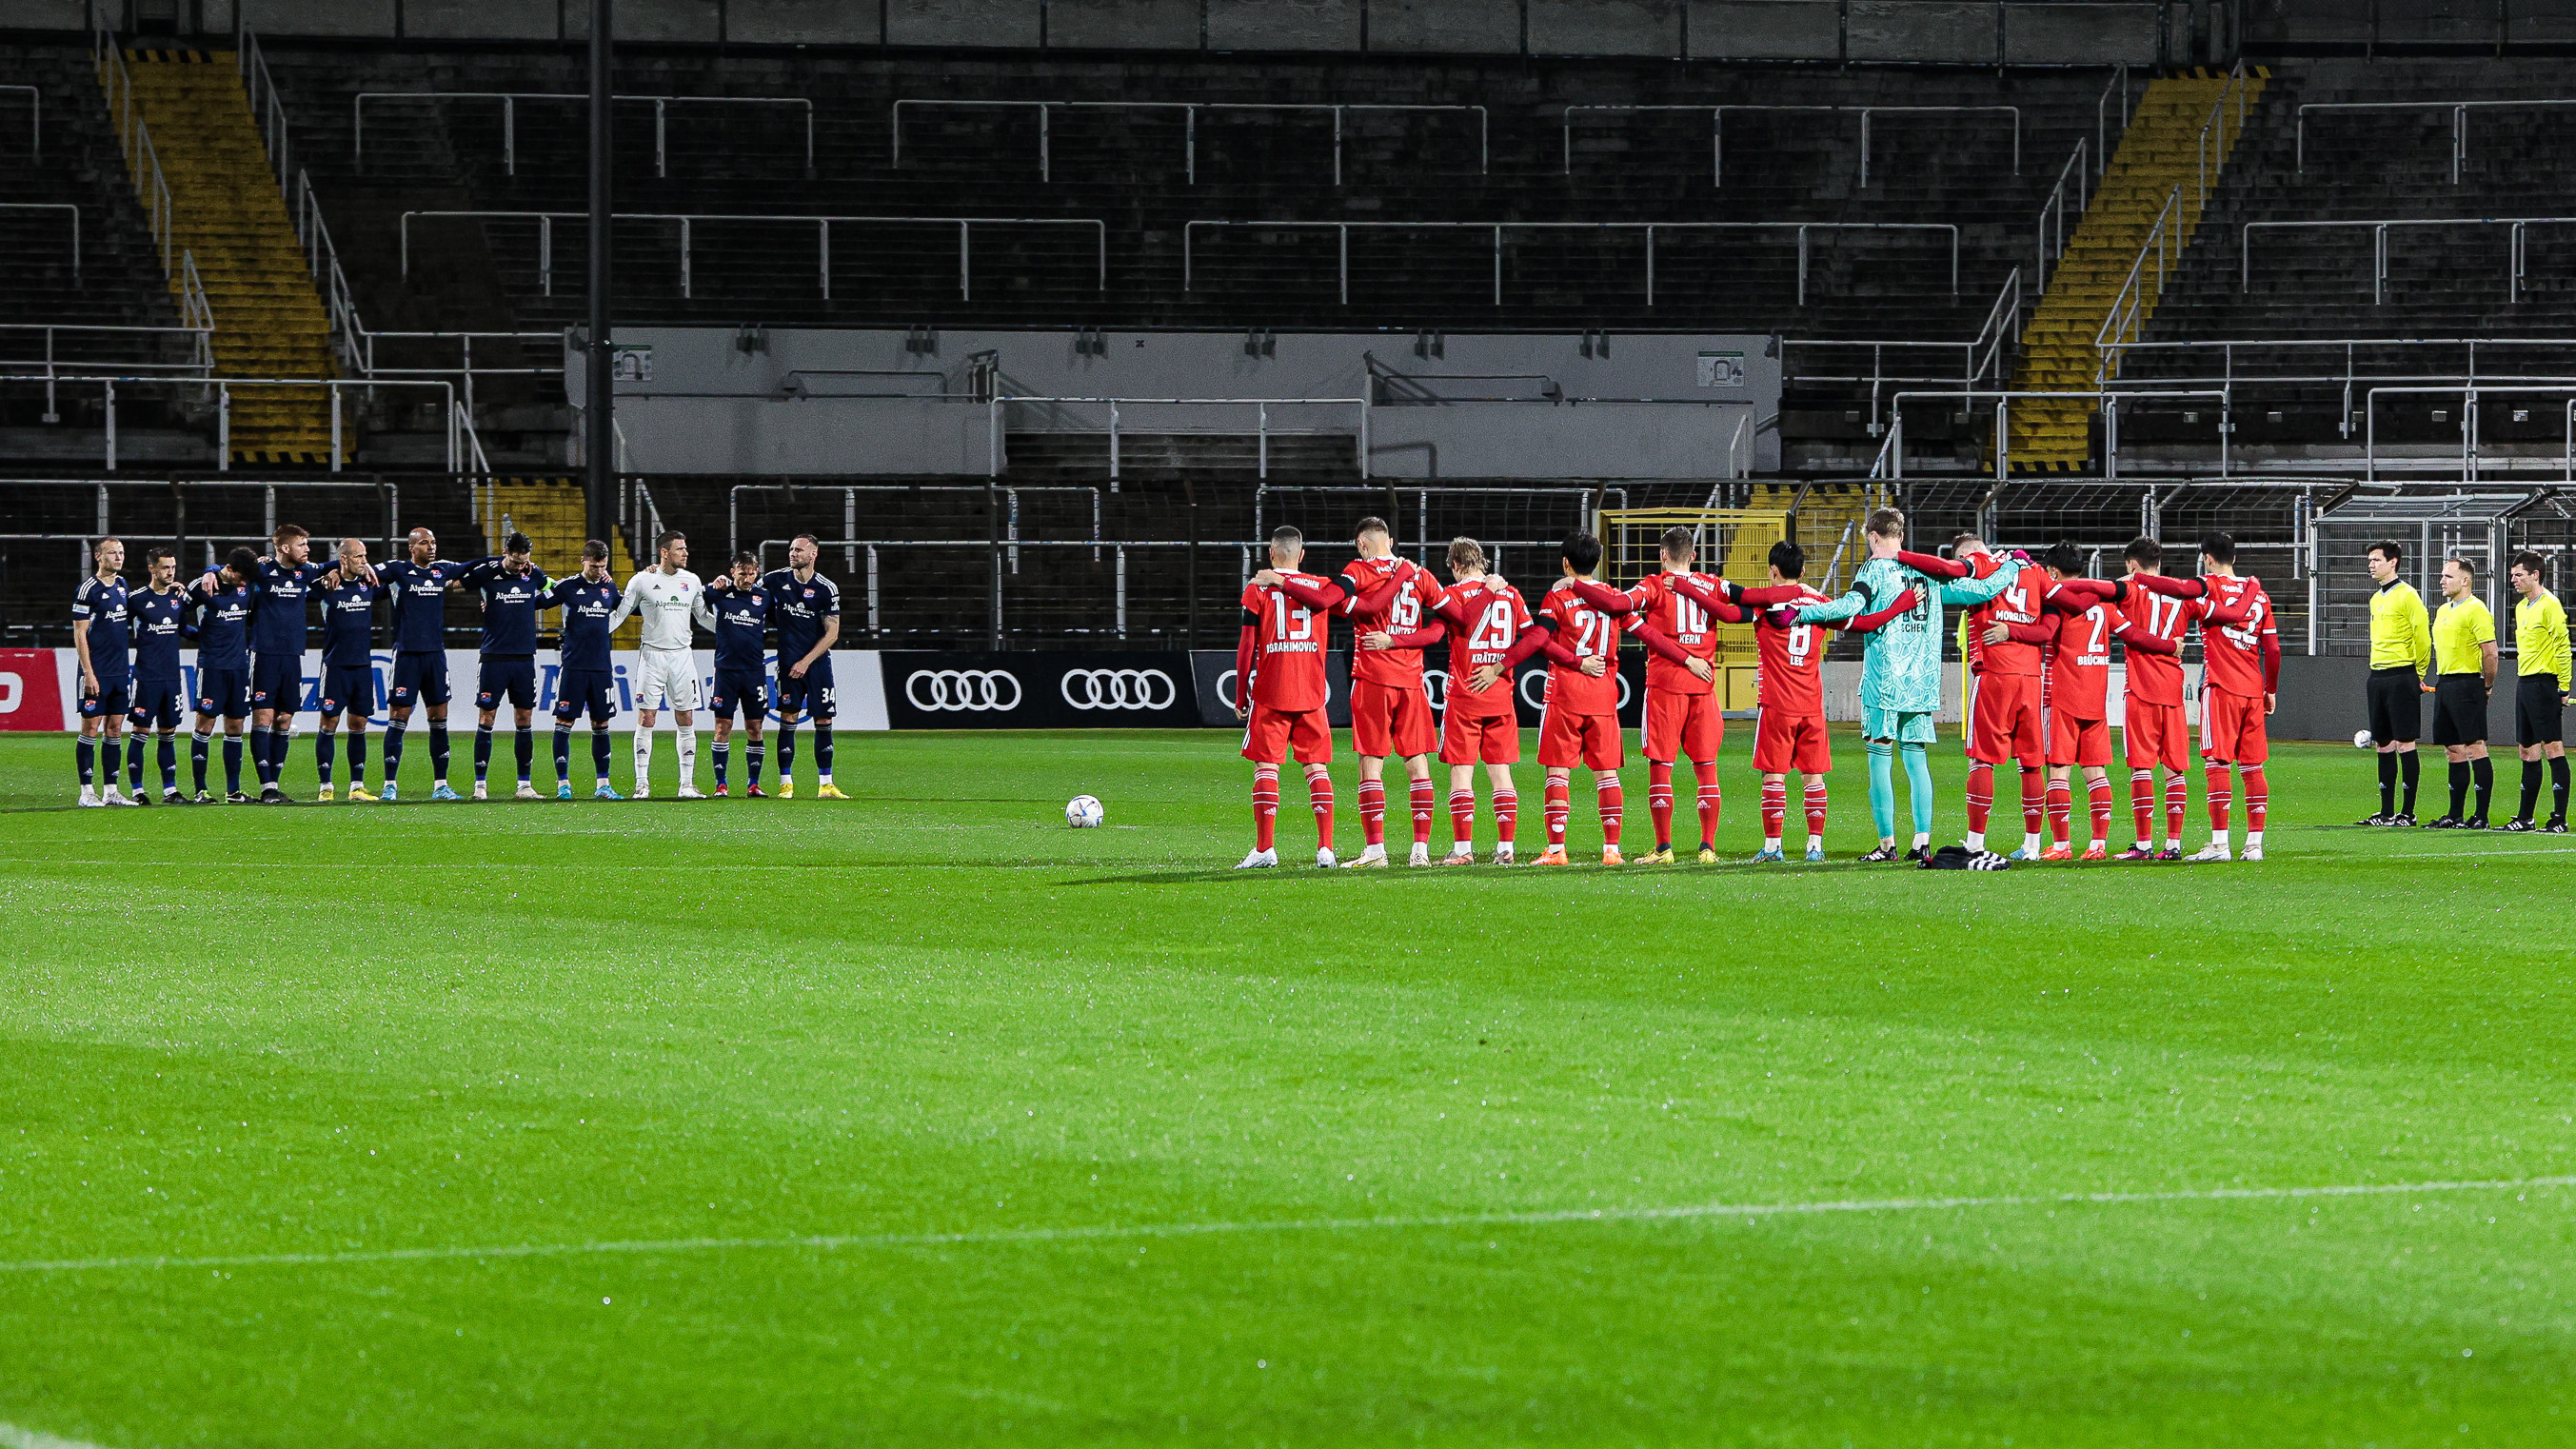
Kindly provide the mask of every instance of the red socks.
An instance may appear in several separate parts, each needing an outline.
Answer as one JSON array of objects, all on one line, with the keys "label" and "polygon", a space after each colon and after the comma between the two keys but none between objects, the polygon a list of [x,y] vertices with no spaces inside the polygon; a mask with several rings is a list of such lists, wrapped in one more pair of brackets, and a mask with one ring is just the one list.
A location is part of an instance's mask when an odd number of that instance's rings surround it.
[{"label": "red socks", "polygon": [[2232,794],[2230,767],[2223,763],[2212,763],[2207,768],[2206,780],[2208,813],[2214,835],[2225,835],[2229,829]]},{"label": "red socks", "polygon": [[1501,790],[1494,793],[1492,804],[1498,830],[1498,840],[1507,845],[1515,841],[1517,815],[1517,793],[1511,790]]},{"label": "red socks", "polygon": [[1263,764],[1256,766],[1252,794],[1257,850],[1267,851],[1275,847],[1275,820],[1279,804],[1279,766]]},{"label": "red socks", "polygon": [[1606,846],[1615,847],[1621,843],[1624,793],[1621,783],[1615,774],[1596,775],[1596,797]]},{"label": "red socks", "polygon": [[1561,848],[1565,842],[1567,825],[1570,814],[1570,783],[1566,780],[1550,778],[1545,786],[1544,795],[1545,828],[1549,849]]},{"label": "red socks", "polygon": [[2247,829],[2251,832],[2262,832],[2265,828],[2268,805],[2268,784],[2263,768],[2250,766],[2243,770],[2244,801]]},{"label": "red socks", "polygon": [[1472,788],[1452,789],[1449,798],[1449,805],[1452,822],[1454,843],[1461,848],[1472,848],[1475,809],[1475,797]]},{"label": "red socks", "polygon": [[2187,807],[2187,778],[2179,773],[2168,773],[2164,788],[2164,799],[2166,818],[2166,838],[2168,842],[2177,842],[2181,839]]},{"label": "red socks", "polygon": [[2024,767],[2020,773],[2021,799],[2025,836],[2035,837],[2041,833],[2048,789],[2044,769]]},{"label": "red socks", "polygon": [[1414,844],[1427,846],[1437,805],[1436,789],[1431,779],[1426,776],[1409,780]]},{"label": "red socks", "polygon": [[1778,843],[1783,833],[1787,808],[1786,781],[1765,779],[1761,788],[1761,820],[1766,843]]},{"label": "red socks", "polygon": [[2094,842],[2107,843],[2110,835],[2113,810],[2113,790],[2107,775],[2102,778],[2090,782],[2088,787],[2091,821],[2091,838]]},{"label": "red socks", "polygon": [[1384,841],[1384,826],[1386,809],[1384,781],[1363,779],[1358,786],[1358,806],[1363,825],[1364,843],[1369,846],[1381,846]]},{"label": "red socks", "polygon": [[1308,777],[1310,805],[1316,818],[1319,847],[1329,849],[1333,842],[1333,813],[1335,801],[1334,789],[1329,776],[1320,765]]},{"label": "red socks", "polygon": [[1804,803],[1807,823],[1810,837],[1821,841],[1827,822],[1828,792],[1826,782],[1820,778],[1810,777],[1805,780]]},{"label": "red socks", "polygon": [[1986,831],[1992,807],[1994,784],[1994,766],[1980,761],[1972,763],[1967,779],[1965,801],[1968,830],[1972,834],[1981,835]]},{"label": "red socks", "polygon": [[2051,841],[2056,845],[2063,846],[2068,844],[2071,825],[2072,793],[2070,780],[2050,780],[2046,787],[2046,810]]},{"label": "red socks", "polygon": [[1713,848],[1722,807],[1722,793],[1718,782],[1716,762],[1694,761],[1694,772],[1697,785],[1696,801],[1702,848]]},{"label": "red socks", "polygon": [[2131,787],[2133,815],[2137,841],[2142,845],[2150,843],[2154,838],[2156,788],[2153,769],[2133,769]]},{"label": "red socks", "polygon": [[1649,761],[1649,802],[1658,850],[1669,849],[1672,833],[1671,825],[1674,812],[1673,763]]}]

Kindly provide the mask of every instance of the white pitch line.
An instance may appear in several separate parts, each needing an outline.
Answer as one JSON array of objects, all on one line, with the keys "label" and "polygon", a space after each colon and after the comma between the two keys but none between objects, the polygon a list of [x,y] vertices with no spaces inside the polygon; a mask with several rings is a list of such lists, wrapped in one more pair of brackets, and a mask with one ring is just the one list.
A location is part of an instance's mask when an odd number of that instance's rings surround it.
[{"label": "white pitch line", "polygon": [[0,1421],[0,1449],[100,1449],[100,1446],[62,1438]]},{"label": "white pitch line", "polygon": [[2339,1198],[2576,1187],[2576,1175],[2511,1179],[2000,1196],[1869,1199],[1759,1204],[1704,1204],[1388,1217],[1120,1224],[931,1233],[665,1239],[198,1256],[140,1256],[0,1262],[0,1273],[79,1272],[142,1269],[333,1265],[596,1255],[795,1249],[824,1250],[993,1245],[1303,1232],[1336,1232],[1696,1220],[2009,1208]]}]

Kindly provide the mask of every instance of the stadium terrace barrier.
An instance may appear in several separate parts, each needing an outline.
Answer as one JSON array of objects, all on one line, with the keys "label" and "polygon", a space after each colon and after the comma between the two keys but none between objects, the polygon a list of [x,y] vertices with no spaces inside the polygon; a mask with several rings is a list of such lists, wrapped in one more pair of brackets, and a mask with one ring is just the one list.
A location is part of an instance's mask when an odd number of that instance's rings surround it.
[{"label": "stadium terrace barrier", "polygon": [[2373,236],[2373,305],[2384,305],[2389,273],[2389,233],[2392,228],[2441,228],[2503,226],[2510,227],[2507,304],[2519,305],[2527,275],[2527,232],[2529,227],[2576,225],[2576,216],[2536,216],[2530,217],[2393,218],[2377,219],[2259,221],[2242,224],[2240,242],[2240,293],[2250,292],[2252,233],[2257,230],[2370,228]]},{"label": "stadium terrace barrier", "polygon": [[2450,182],[2457,186],[2468,151],[2468,113],[2474,109],[2528,109],[2576,106],[2576,99],[2529,99],[2329,102],[2309,102],[2298,107],[2296,122],[2296,171],[2305,173],[2305,136],[2310,112],[2415,111],[2447,109],[2451,114]]},{"label": "stadium terrace barrier", "polygon": [[[357,93],[352,99],[352,167],[364,171],[364,104],[371,100],[445,101],[450,100],[498,100],[502,102],[505,175],[516,176],[516,103],[522,100],[559,102],[588,107],[589,93],[446,91],[381,91]],[[809,175],[814,169],[814,103],[807,97],[614,95],[611,103],[651,103],[655,113],[655,176],[667,177],[667,111],[671,105],[756,105],[801,107],[803,111],[805,167]]]},{"label": "stadium terrace barrier", "polygon": [[[1490,173],[1490,125],[1486,106],[1467,104],[1242,102],[1197,102],[1146,100],[1086,101],[999,99],[901,98],[892,102],[890,167],[902,170],[903,107],[996,108],[1035,108],[1039,117],[1038,152],[1040,181],[1051,181],[1052,153],[1051,111],[1057,109],[1181,110],[1185,117],[1185,177],[1188,184],[1197,184],[1197,120],[1199,112],[1330,112],[1333,126],[1333,185],[1343,185],[1344,116],[1346,112],[1443,113],[1473,114],[1479,134],[1479,174]],[[812,165],[809,134],[808,168]]]},{"label": "stadium terrace barrier", "polygon": [[1572,135],[1576,113],[1709,112],[1712,120],[1712,187],[1723,188],[1723,125],[1725,112],[1859,114],[1860,186],[1869,186],[1874,114],[1924,115],[2007,115],[2011,125],[2011,173],[2020,173],[2022,129],[2021,108],[2010,105],[1860,105],[1741,103],[1719,104],[1661,104],[1581,104],[1565,106],[1561,122],[1562,173],[1572,175]]}]

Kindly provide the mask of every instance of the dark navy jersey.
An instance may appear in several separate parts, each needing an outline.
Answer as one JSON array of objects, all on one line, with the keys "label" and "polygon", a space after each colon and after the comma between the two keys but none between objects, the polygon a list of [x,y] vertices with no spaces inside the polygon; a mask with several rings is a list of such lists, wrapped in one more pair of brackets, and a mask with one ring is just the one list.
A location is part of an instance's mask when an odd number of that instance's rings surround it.
[{"label": "dark navy jersey", "polygon": [[608,621],[621,599],[621,590],[612,578],[593,583],[580,575],[554,582],[545,599],[545,607],[562,607],[564,611],[559,639],[563,670],[608,672],[611,668],[611,631]]},{"label": "dark navy jersey", "polygon": [[163,594],[146,587],[129,593],[128,604],[135,641],[134,678],[140,684],[177,684],[181,679],[180,645],[183,638],[195,638],[197,632],[189,617],[188,592],[178,586]]},{"label": "dark navy jersey", "polygon": [[248,670],[248,630],[253,607],[253,590],[248,582],[231,585],[222,584],[219,573],[207,573],[189,590],[196,615],[200,670]]},{"label": "dark navy jersey", "polygon": [[72,614],[76,622],[87,621],[91,669],[103,686],[129,679],[131,637],[130,633],[129,586],[120,576],[103,579],[93,576],[82,583],[76,593]]},{"label": "dark navy jersey", "polygon": [[288,565],[273,558],[260,563],[252,581],[254,602],[249,641],[253,653],[302,655],[306,645],[309,600],[315,584],[329,570],[318,564]]},{"label": "dark navy jersey", "polygon": [[375,601],[389,591],[380,583],[369,583],[362,577],[346,578],[337,587],[317,592],[323,612],[324,664],[331,667],[362,668],[371,664]]},{"label": "dark navy jersey", "polygon": [[818,571],[809,581],[799,582],[792,569],[781,569],[763,576],[758,585],[771,597],[771,624],[776,629],[782,666],[791,666],[821,642],[827,618],[837,618],[840,612],[838,588]]},{"label": "dark navy jersey", "polygon": [[462,561],[438,560],[425,566],[402,560],[374,566],[392,601],[394,646],[399,653],[442,652],[445,647],[445,592],[470,566]]},{"label": "dark navy jersey", "polygon": [[765,671],[765,641],[772,605],[770,593],[758,586],[745,590],[726,578],[710,584],[703,596],[711,619],[707,621],[715,636],[715,667],[719,672],[736,671],[757,674]]},{"label": "dark navy jersey", "polygon": [[511,566],[503,556],[492,556],[472,564],[459,582],[482,597],[483,614],[480,652],[487,657],[534,656],[537,642],[537,612],[551,584],[546,574],[531,563],[522,571]]}]

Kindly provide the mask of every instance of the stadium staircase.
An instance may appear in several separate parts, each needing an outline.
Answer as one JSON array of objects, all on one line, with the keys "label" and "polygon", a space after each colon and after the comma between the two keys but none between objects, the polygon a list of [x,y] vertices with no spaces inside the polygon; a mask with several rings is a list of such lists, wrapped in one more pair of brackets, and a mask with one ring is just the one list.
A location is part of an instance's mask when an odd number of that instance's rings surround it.
[{"label": "stadium staircase", "polygon": [[[579,574],[583,567],[582,549],[589,536],[586,493],[575,479],[500,477],[474,485],[475,513],[488,554],[501,554],[508,534],[518,531],[530,537],[533,561],[551,577],[562,578]],[[640,569],[623,528],[612,524],[608,539],[610,577],[623,583]],[[633,648],[640,637],[640,620],[629,620],[612,639],[618,648]],[[718,552],[712,551],[696,561],[701,577],[713,578],[725,567]]]},{"label": "stadium staircase", "polygon": [[[2170,201],[2169,247],[2186,252],[2200,222],[2199,166],[2202,130],[2216,107],[2216,164],[2220,170],[2239,133],[2234,104],[2220,106],[2232,86],[2229,76],[2204,73],[2157,79],[2149,85],[2026,329],[2013,381],[2015,391],[2092,391],[2100,374],[2097,341]],[[2090,400],[2042,403],[2017,399],[2010,411],[2010,463],[2025,471],[2081,471],[2093,453],[2091,421],[2099,409]],[[2172,266],[2160,270],[2151,260],[2137,271],[2141,310],[2153,314]],[[2250,70],[2243,82],[2249,109],[2260,95],[2265,73]]]},{"label": "stadium staircase", "polygon": [[[229,51],[128,50],[125,57],[140,110],[154,137],[172,195],[177,243],[192,254],[216,320],[213,346],[218,376],[324,378],[334,375],[329,325]],[[232,393],[229,449],[235,462],[310,465],[329,462],[332,444],[328,390],[262,387]]]}]

